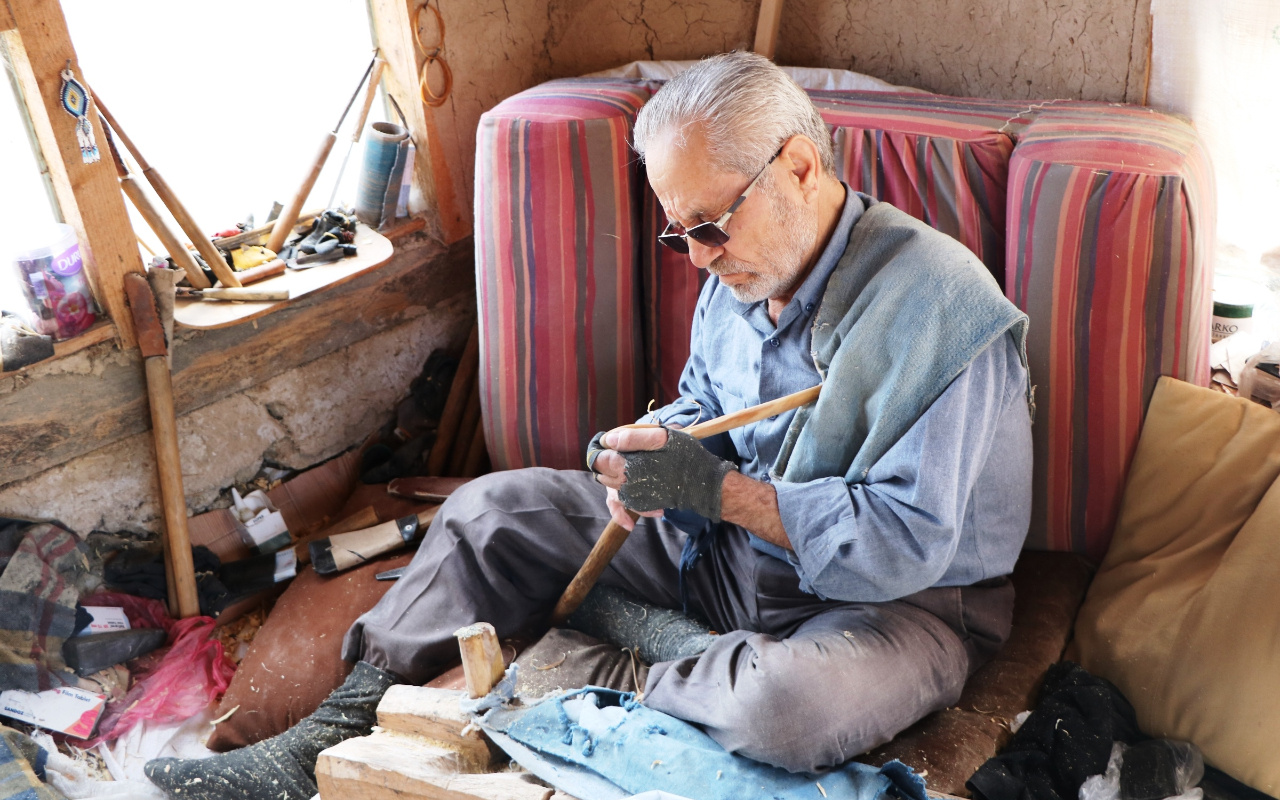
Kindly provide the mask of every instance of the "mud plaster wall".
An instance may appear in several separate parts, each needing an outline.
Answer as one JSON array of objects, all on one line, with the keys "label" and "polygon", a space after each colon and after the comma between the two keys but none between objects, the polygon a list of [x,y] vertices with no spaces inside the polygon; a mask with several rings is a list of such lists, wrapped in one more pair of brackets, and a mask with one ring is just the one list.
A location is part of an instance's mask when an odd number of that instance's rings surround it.
[{"label": "mud plaster wall", "polygon": [[[179,442],[188,509],[194,513],[225,502],[226,488],[252,479],[264,464],[301,470],[347,450],[386,423],[433,348],[459,352],[474,318],[474,287],[469,268],[470,252],[446,254],[434,243],[408,242],[390,265],[290,309],[260,319],[256,330],[249,324],[213,332],[178,331],[174,362],[174,387],[179,410]],[[82,535],[94,530],[153,532],[160,529],[159,491],[138,352],[120,352],[107,342],[0,381],[0,516],[57,520]]]},{"label": "mud plaster wall", "polygon": [[[1062,98],[1141,103],[1145,96],[1150,30],[1150,0],[895,0],[888,2],[825,0],[785,0],[777,57],[779,64],[848,69],[896,83],[952,95],[1035,100]],[[475,131],[480,115],[503,99],[542,82],[620,66],[634,60],[694,59],[718,52],[752,47],[759,0],[705,0],[701,3],[660,0],[440,0],[446,27],[444,53],[454,71],[454,89],[445,105],[435,112],[440,142],[456,171],[453,177],[469,206],[473,200]]]}]

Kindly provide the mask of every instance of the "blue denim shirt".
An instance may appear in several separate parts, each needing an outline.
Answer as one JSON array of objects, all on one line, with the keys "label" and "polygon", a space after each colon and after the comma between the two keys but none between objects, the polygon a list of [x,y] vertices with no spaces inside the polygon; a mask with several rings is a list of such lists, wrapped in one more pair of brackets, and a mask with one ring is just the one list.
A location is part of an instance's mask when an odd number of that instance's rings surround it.
[{"label": "blue denim shirt", "polygon": [[[905,434],[871,469],[863,481],[847,485],[842,477],[776,485],[781,519],[795,551],[788,551],[752,536],[755,548],[793,564],[805,590],[830,599],[877,602],[898,598],[934,586],[966,585],[1011,573],[1029,526],[1031,498],[1031,430],[1026,398],[1027,377],[1012,335],[1005,335],[979,354]],[[704,285],[693,320],[690,358],[680,379],[681,398],[658,412],[659,420],[684,426],[786,395],[820,383],[811,355],[811,325],[828,279],[848,244],[850,231],[865,209],[861,200],[847,188],[844,209],[826,248],[774,326],[764,302],[741,303],[712,275]],[[735,461],[744,475],[767,482],[794,412],[788,412],[703,442],[715,453]]]}]

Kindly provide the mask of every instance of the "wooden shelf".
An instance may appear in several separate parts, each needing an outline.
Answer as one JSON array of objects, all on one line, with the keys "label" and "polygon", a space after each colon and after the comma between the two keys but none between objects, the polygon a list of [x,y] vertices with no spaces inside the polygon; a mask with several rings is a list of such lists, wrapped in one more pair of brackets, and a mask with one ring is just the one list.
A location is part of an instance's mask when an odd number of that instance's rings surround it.
[{"label": "wooden shelf", "polygon": [[251,289],[289,289],[291,300],[275,302],[234,302],[198,299],[179,299],[175,301],[175,323],[194,329],[211,329],[222,328],[257,319],[311,293],[344,283],[389,261],[395,248],[389,239],[360,223],[357,228],[355,243],[359,251],[356,256],[302,270],[289,269],[282,275],[252,284]]}]

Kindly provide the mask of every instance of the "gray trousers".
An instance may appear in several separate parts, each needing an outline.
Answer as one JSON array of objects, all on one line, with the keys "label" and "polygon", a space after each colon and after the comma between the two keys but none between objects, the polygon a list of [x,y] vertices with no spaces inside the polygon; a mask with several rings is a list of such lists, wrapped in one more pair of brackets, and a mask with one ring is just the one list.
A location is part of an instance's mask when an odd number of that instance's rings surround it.
[{"label": "gray trousers", "polygon": [[[793,567],[750,547],[745,529],[725,524],[714,546],[687,575],[690,610],[722,634],[702,656],[654,665],[645,685],[645,705],[698,725],[728,750],[793,771],[818,772],[884,743],[927,713],[956,703],[968,675],[993,655],[1009,634],[1013,588],[1004,578],[978,586],[934,588],[888,603],[827,602],[801,591]],[[477,621],[493,623],[499,636],[509,636],[546,616],[608,522],[604,490],[589,473],[528,469],[490,474],[463,487],[443,505],[406,573],[376,606],[357,620],[344,641],[344,658],[365,661],[414,683],[426,682],[458,659],[454,630]],[[643,518],[599,580],[661,607],[679,608],[678,565],[685,534],[665,521]]]}]

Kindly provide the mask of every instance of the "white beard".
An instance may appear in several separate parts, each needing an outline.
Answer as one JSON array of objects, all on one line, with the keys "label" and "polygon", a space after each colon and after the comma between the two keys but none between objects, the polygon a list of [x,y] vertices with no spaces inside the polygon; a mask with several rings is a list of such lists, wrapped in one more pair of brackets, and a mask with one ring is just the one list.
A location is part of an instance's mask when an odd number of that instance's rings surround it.
[{"label": "white beard", "polygon": [[770,201],[770,222],[776,233],[761,249],[759,261],[744,262],[722,256],[710,265],[709,271],[716,275],[735,273],[748,276],[747,280],[736,285],[724,284],[739,302],[752,303],[782,295],[789,290],[798,279],[817,241],[819,226],[816,213],[811,213],[803,206],[792,204],[771,185],[767,186],[762,182],[756,189]]}]

